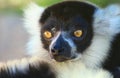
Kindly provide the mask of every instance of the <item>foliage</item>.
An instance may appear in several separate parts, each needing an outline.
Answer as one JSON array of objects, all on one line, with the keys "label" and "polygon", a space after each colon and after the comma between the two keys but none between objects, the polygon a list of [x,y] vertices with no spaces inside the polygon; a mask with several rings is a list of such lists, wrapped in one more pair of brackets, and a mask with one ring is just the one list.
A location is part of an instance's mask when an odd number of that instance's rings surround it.
[{"label": "foliage", "polygon": [[[30,1],[31,3],[31,0],[4,0],[0,0],[0,11],[6,11],[4,12],[8,11],[6,12],[14,11],[20,13],[22,12],[23,7],[24,7],[28,4],[29,4]],[[107,5],[112,3],[116,3],[120,2],[120,0],[81,0],[84,1],[89,1],[96,4],[97,5],[101,7],[105,7]],[[45,6],[43,7],[49,6],[56,3],[63,1],[69,1],[67,0],[32,0],[34,2],[35,2],[41,6]]]}]

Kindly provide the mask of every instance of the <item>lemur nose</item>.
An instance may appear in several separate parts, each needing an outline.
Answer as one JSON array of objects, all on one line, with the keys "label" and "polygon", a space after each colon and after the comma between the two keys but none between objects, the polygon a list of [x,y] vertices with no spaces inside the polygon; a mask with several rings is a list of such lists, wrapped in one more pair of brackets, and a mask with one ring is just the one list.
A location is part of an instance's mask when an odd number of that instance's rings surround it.
[{"label": "lemur nose", "polygon": [[63,49],[58,49],[54,47],[54,48],[51,49],[52,55],[60,55],[58,54],[62,52],[63,51],[65,50]]},{"label": "lemur nose", "polygon": [[51,48],[52,55],[58,55],[58,50],[52,49]]}]

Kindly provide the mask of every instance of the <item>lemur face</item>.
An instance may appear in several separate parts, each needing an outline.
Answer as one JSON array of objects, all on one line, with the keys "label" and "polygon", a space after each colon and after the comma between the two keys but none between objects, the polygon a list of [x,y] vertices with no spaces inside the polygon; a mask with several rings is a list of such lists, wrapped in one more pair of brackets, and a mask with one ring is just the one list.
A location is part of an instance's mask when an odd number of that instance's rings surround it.
[{"label": "lemur face", "polygon": [[86,3],[70,1],[69,2],[65,2],[54,5],[49,7],[44,11],[40,20],[40,24],[42,25],[41,32],[42,42],[44,46],[45,49],[49,51],[52,56],[55,60],[60,62],[63,61],[74,59],[82,55],[86,49],[87,48],[89,47],[92,41],[93,35],[93,25],[92,27],[93,19],[93,15],[96,8],[93,6]]}]

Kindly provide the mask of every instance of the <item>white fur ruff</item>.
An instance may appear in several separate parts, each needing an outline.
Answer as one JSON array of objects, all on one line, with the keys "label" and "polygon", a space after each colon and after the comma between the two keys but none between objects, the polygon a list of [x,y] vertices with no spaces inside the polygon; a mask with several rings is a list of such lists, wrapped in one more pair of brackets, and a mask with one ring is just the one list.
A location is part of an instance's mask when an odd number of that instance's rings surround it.
[{"label": "white fur ruff", "polygon": [[27,51],[28,49],[27,54],[29,55],[42,57],[40,58],[45,58],[48,57],[46,58],[50,57],[48,52],[44,49],[43,48],[43,47],[40,36],[41,35],[40,32],[40,26],[39,21],[43,11],[44,11],[44,8],[42,7],[40,7],[34,3],[31,3],[28,7],[28,8],[24,10],[24,21],[25,27],[27,31],[30,35],[30,36],[27,46]]},{"label": "white fur ruff", "polygon": [[99,7],[98,11],[97,9],[94,15],[94,20],[93,24],[94,22],[93,26],[94,30],[94,35],[91,46],[89,47],[83,55],[82,59],[85,64],[89,67],[96,68],[101,67],[102,62],[103,63],[107,56],[108,56],[111,44],[112,39],[113,41],[114,36],[116,36],[119,32],[120,34],[120,6],[118,5],[112,5],[108,6],[108,7],[104,9],[100,9]]}]

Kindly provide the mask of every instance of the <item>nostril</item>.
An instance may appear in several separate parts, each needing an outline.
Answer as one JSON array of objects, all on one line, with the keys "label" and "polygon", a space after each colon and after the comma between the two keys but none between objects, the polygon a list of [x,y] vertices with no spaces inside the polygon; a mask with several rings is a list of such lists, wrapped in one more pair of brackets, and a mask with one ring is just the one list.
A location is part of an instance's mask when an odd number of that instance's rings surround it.
[{"label": "nostril", "polygon": [[54,55],[58,55],[58,50],[52,49],[51,50],[52,54]]},{"label": "nostril", "polygon": [[51,49],[51,53],[54,55],[57,55],[63,53],[61,52],[65,52],[64,51],[63,47],[62,49]]}]

